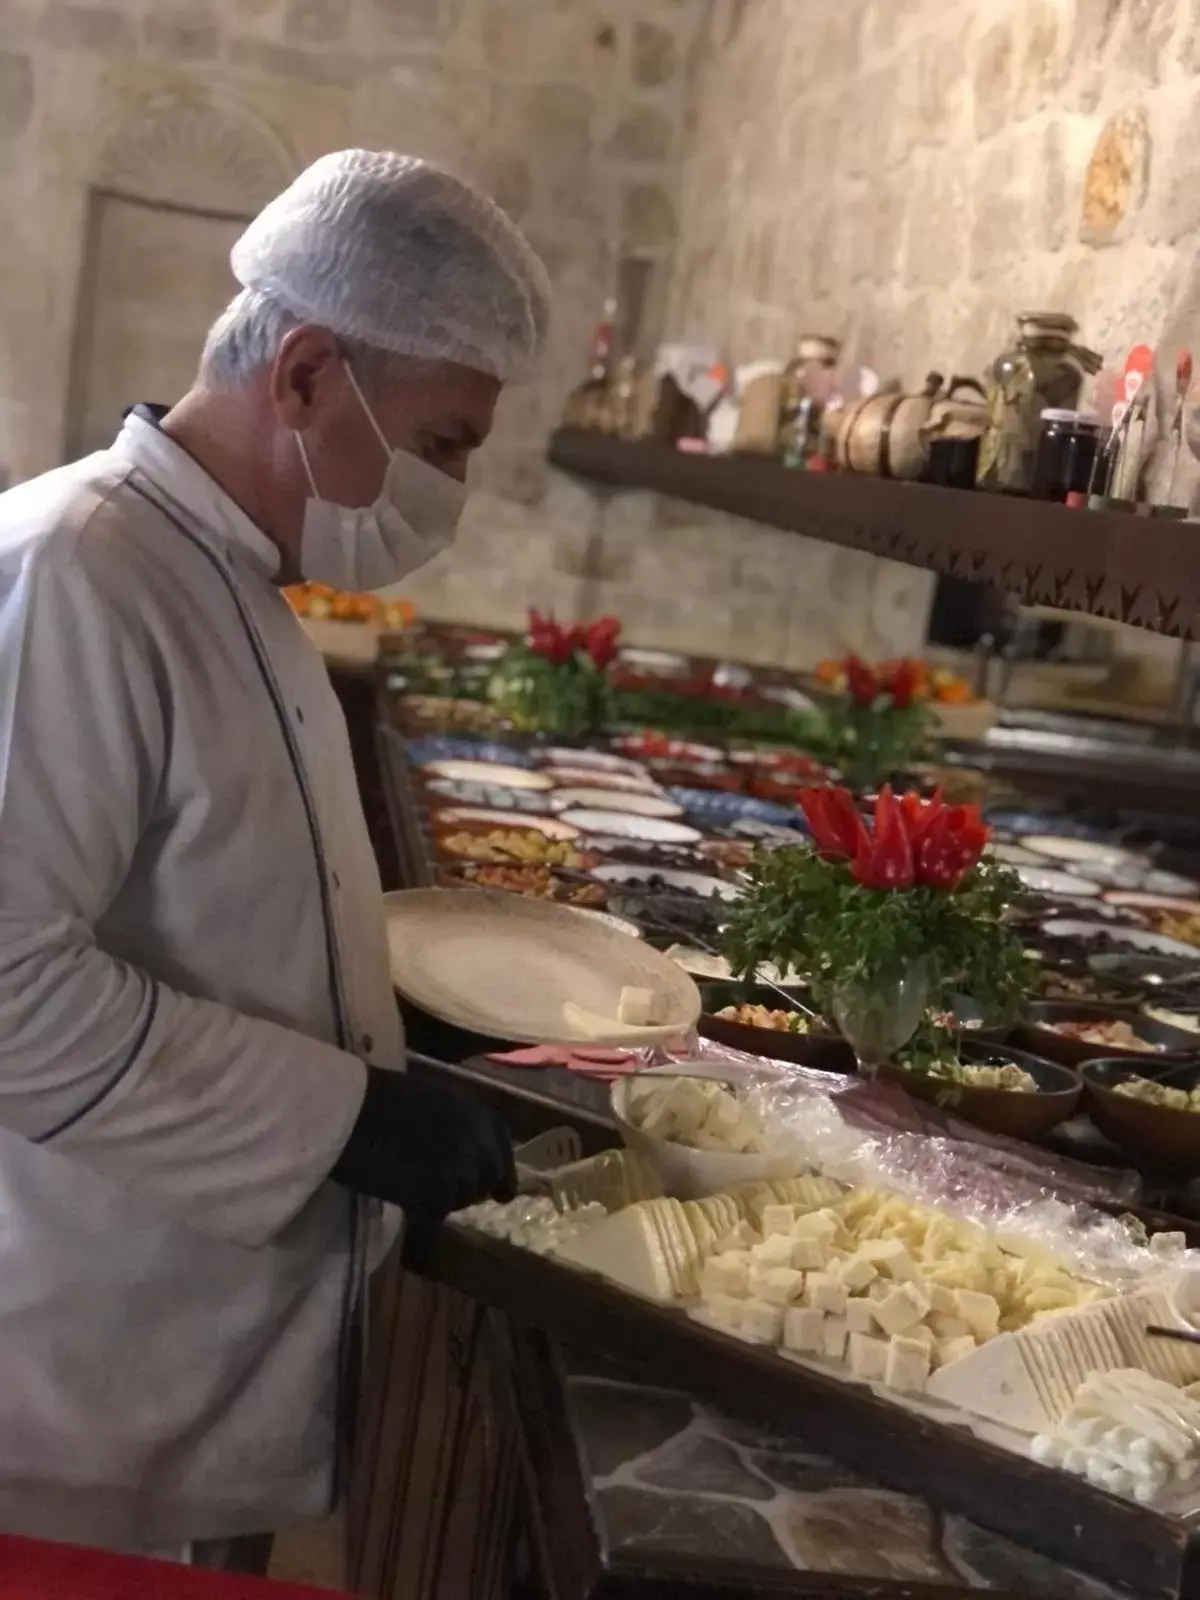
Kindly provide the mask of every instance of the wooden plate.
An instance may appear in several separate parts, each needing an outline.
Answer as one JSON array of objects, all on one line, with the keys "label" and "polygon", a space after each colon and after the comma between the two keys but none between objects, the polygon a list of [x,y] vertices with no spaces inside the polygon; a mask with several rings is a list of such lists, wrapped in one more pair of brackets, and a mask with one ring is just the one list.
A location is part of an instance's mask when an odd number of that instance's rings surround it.
[{"label": "wooden plate", "polygon": [[[630,1031],[615,1024],[623,987],[650,989],[655,996],[657,1025],[645,1030],[647,1043],[661,1040],[665,1028],[683,1036],[695,1026],[702,1006],[695,982],[677,965],[645,943],[568,907],[482,889],[468,893],[423,888],[384,896],[393,983],[401,995],[436,1018],[483,1035],[526,1043],[584,1042],[629,1045],[639,1042]],[[582,1030],[564,1008],[569,1004],[614,1022],[611,1032]]]}]

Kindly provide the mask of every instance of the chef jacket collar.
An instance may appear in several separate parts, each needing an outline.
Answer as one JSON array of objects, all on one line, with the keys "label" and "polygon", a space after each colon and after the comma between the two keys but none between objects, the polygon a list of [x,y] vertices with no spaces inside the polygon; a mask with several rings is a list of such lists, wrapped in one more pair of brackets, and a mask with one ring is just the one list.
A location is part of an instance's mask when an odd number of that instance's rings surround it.
[{"label": "chef jacket collar", "polygon": [[215,480],[181,446],[164,433],[159,425],[168,408],[143,403],[125,412],[122,429],[112,447],[139,470],[161,494],[189,516],[207,536],[227,546],[236,545],[246,552],[267,578],[275,579],[281,565],[278,549]]}]

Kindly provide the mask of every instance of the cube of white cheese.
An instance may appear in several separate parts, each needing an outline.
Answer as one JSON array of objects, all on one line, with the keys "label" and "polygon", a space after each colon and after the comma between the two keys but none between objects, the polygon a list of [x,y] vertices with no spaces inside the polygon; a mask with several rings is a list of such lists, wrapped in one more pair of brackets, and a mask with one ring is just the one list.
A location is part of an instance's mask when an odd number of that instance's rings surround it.
[{"label": "cube of white cheese", "polygon": [[805,1276],[789,1267],[775,1267],[755,1265],[749,1275],[749,1293],[751,1297],[778,1306],[788,1306],[799,1300],[804,1290]]},{"label": "cube of white cheese", "polygon": [[748,1251],[755,1245],[761,1242],[758,1234],[748,1222],[741,1220],[730,1230],[720,1235],[718,1239],[718,1252],[723,1253],[734,1251]]},{"label": "cube of white cheese", "polygon": [[918,1277],[918,1269],[906,1245],[899,1239],[864,1241],[855,1254],[873,1263],[878,1271],[898,1282],[913,1281]]},{"label": "cube of white cheese", "polygon": [[741,1323],[744,1307],[750,1302],[724,1294],[718,1293],[706,1299],[704,1307],[712,1321],[730,1329],[738,1329]]},{"label": "cube of white cheese", "polygon": [[848,1301],[848,1292],[844,1284],[830,1273],[809,1272],[806,1276],[804,1295],[806,1305],[839,1316],[844,1315]]},{"label": "cube of white cheese", "polygon": [[792,1237],[791,1264],[800,1271],[822,1270],[826,1267],[830,1248],[821,1238],[815,1237]]},{"label": "cube of white cheese", "polygon": [[922,1322],[928,1310],[928,1299],[915,1283],[904,1282],[897,1285],[886,1298],[877,1302],[875,1306],[875,1316],[881,1328],[891,1336],[899,1335]]},{"label": "cube of white cheese", "polygon": [[775,1344],[779,1342],[783,1327],[784,1311],[782,1307],[753,1299],[742,1302],[742,1311],[739,1330],[744,1337],[755,1342]]},{"label": "cube of white cheese", "polygon": [[852,1293],[860,1293],[879,1276],[876,1263],[856,1252],[837,1265],[837,1275]]},{"label": "cube of white cheese", "polygon": [[938,1315],[955,1316],[955,1302],[953,1290],[939,1283],[927,1283],[927,1291],[930,1298],[932,1311]]},{"label": "cube of white cheese", "polygon": [[744,1297],[750,1292],[748,1288],[752,1259],[747,1252],[729,1251],[710,1257],[702,1266],[699,1281],[700,1293],[703,1299],[710,1300],[716,1293],[736,1297]]},{"label": "cube of white cheese", "polygon": [[929,1319],[930,1326],[938,1339],[960,1338],[972,1333],[971,1326],[961,1317],[938,1313],[935,1308]]},{"label": "cube of white cheese", "polygon": [[841,1228],[840,1219],[833,1213],[827,1210],[820,1210],[799,1215],[793,1226],[793,1238],[819,1238],[830,1244],[838,1235]]},{"label": "cube of white cheese", "polygon": [[848,1336],[846,1319],[842,1316],[827,1316],[822,1331],[822,1354],[829,1359],[840,1361],[845,1359]]},{"label": "cube of white cheese", "polygon": [[940,1339],[936,1341],[934,1348],[933,1367],[940,1368],[971,1354],[976,1350],[976,1344],[974,1338],[968,1334],[964,1336]]},{"label": "cube of white cheese", "polygon": [[865,1334],[854,1332],[849,1335],[848,1346],[848,1359],[851,1372],[858,1379],[869,1382],[883,1380],[885,1375],[889,1348],[885,1340]]},{"label": "cube of white cheese", "polygon": [[888,1348],[884,1380],[887,1387],[906,1392],[919,1392],[925,1388],[930,1369],[930,1357],[928,1349],[919,1341],[902,1337],[893,1337]]},{"label": "cube of white cheese", "polygon": [[933,1330],[923,1322],[906,1330],[904,1337],[917,1341],[927,1350],[932,1351],[936,1342]]},{"label": "cube of white cheese", "polygon": [[655,1001],[655,996],[652,990],[636,987],[624,986],[620,991],[617,1015],[619,1023],[629,1026],[641,1027],[651,1024]]},{"label": "cube of white cheese", "polygon": [[976,1291],[959,1289],[955,1291],[955,1314],[966,1322],[980,1343],[996,1336],[999,1330],[1000,1305],[993,1296]]},{"label": "cube of white cheese", "polygon": [[874,1313],[874,1303],[867,1298],[850,1298],[847,1304],[845,1314],[849,1333],[874,1334],[879,1330]]},{"label": "cube of white cheese", "polygon": [[820,1353],[823,1347],[823,1329],[826,1313],[812,1307],[797,1307],[787,1311],[784,1321],[783,1336],[784,1347],[798,1353]]},{"label": "cube of white cheese", "polygon": [[762,1242],[752,1247],[752,1254],[756,1263],[764,1266],[793,1267],[793,1240],[785,1235],[775,1234],[764,1238]]},{"label": "cube of white cheese", "polygon": [[796,1219],[796,1206],[780,1204],[769,1204],[763,1207],[761,1215],[761,1228],[764,1236],[779,1234],[790,1235]]}]

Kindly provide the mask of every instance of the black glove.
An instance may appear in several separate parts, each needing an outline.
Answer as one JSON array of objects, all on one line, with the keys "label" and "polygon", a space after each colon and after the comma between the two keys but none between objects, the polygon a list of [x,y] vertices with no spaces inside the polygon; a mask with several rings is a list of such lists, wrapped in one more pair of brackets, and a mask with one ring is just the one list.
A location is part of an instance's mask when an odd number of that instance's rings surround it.
[{"label": "black glove", "polygon": [[410,1214],[436,1220],[489,1196],[504,1201],[514,1197],[516,1185],[512,1145],[502,1120],[481,1100],[456,1086],[369,1065],[366,1092],[356,1123],[330,1177],[352,1190],[397,1205]]}]

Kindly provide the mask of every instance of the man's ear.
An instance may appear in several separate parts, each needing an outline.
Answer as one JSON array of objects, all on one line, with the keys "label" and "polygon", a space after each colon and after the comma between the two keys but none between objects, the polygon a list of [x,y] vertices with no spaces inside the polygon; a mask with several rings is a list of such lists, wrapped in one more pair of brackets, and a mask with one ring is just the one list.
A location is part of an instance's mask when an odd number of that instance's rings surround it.
[{"label": "man's ear", "polygon": [[317,411],[345,381],[343,358],[334,335],[328,329],[306,325],[292,330],[285,336],[271,365],[269,381],[271,397],[282,424],[291,431],[301,431],[309,425]]}]

